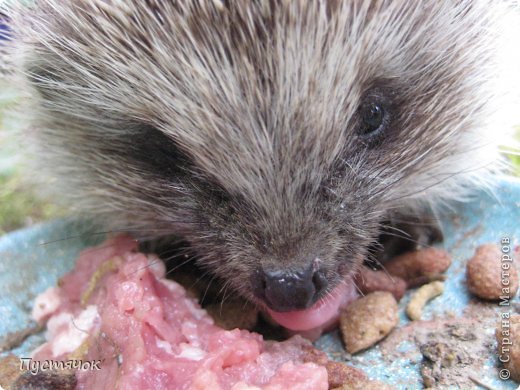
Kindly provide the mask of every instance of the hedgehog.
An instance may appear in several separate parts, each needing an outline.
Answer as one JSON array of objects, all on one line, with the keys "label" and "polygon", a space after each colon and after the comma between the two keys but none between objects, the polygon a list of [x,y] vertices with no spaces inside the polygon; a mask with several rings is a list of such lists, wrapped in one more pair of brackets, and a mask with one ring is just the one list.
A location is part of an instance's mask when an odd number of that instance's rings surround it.
[{"label": "hedgehog", "polygon": [[175,236],[187,241],[199,267],[223,282],[225,288],[283,319],[293,313],[308,313],[333,298],[336,290],[350,286],[352,275],[393,237],[427,245],[440,237],[435,221],[439,209],[466,198],[474,188],[490,187],[505,166],[498,150],[507,126],[498,126],[505,108],[499,48],[503,35],[500,22],[512,6],[491,0],[425,1],[342,1],[198,0],[194,1],[116,0],[37,0],[32,6],[7,5],[19,83],[29,93],[24,117],[29,124],[27,135],[35,176],[50,179],[54,197],[69,205],[74,212],[94,218],[112,231],[127,230],[146,241]]}]

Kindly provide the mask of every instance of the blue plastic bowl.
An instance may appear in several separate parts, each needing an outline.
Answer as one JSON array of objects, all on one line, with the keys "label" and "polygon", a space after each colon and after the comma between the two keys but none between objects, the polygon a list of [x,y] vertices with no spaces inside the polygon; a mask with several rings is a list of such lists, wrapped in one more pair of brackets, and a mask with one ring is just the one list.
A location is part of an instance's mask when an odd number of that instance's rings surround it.
[{"label": "blue plastic bowl", "polygon": [[[104,237],[95,233],[96,229],[89,224],[58,220],[8,234],[0,238],[0,319],[0,338],[8,334],[25,328],[31,323],[30,314],[34,297],[48,287],[56,284],[58,278],[73,267],[74,260],[81,249],[99,243]],[[467,293],[465,282],[465,263],[472,255],[479,244],[491,242],[499,243],[501,237],[509,237],[517,246],[520,239],[520,180],[504,180],[492,195],[484,192],[478,193],[471,202],[457,204],[454,213],[445,215],[441,221],[446,241],[441,245],[452,254],[453,263],[448,271],[444,294],[429,303],[423,316],[427,320],[438,314],[443,315],[447,310],[459,315],[470,306],[479,303]],[[413,339],[401,342],[395,351],[396,357],[389,361],[380,345],[356,355],[351,363],[365,371],[371,378],[381,380],[402,389],[422,388],[420,375],[421,355]],[[491,354],[476,374],[478,378],[496,389],[517,389],[515,382],[498,380],[498,359]],[[332,358],[341,360],[344,355],[343,348],[337,333],[331,333],[324,336],[316,342],[317,346],[329,353]],[[42,334],[29,337],[23,344],[11,352],[23,357],[43,341]],[[401,327],[409,323],[404,313],[404,308],[409,299],[409,293],[400,301]],[[493,303],[496,317],[486,318],[483,314],[481,322],[498,322],[501,307]],[[489,327],[485,329],[489,342],[494,342],[493,330]]]}]

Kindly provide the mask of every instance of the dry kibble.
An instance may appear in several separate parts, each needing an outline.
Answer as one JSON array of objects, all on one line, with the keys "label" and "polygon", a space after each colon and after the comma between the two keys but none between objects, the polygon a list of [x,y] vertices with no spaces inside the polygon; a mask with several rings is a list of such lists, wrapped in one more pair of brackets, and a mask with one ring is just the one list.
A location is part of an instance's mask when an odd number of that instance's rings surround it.
[{"label": "dry kibble", "polygon": [[444,289],[444,282],[436,281],[425,285],[419,288],[412,297],[407,307],[406,312],[409,318],[413,320],[420,320],[422,313],[424,307],[427,302],[432,299],[443,293]]},{"label": "dry kibble", "polygon": [[308,346],[304,345],[302,348],[303,352],[304,352],[301,358],[303,362],[310,362],[314,363],[318,365],[325,366],[329,361],[328,357],[326,353],[320,350],[315,348],[312,346]]},{"label": "dry kibble", "polygon": [[11,389],[15,390],[24,389],[49,389],[72,390],[76,388],[77,382],[76,376],[72,373],[67,373],[51,371],[39,371],[36,375],[28,371],[26,371],[12,384]]},{"label": "dry kibble", "polygon": [[389,275],[386,271],[378,271],[372,270],[366,267],[362,267],[355,278],[355,282],[361,293],[368,294],[377,291],[386,291],[392,293],[392,294],[398,302],[405,293],[407,286],[406,282],[402,279],[398,277]]},{"label": "dry kibble", "polygon": [[340,327],[347,352],[351,353],[355,353],[373,345],[390,333],[390,332],[398,323],[398,308],[396,300],[390,292],[374,292],[353,302],[341,313],[340,320]]},{"label": "dry kibble", "polygon": [[354,390],[358,389],[361,390],[369,389],[378,390],[384,390],[392,388],[378,381],[371,381],[362,370],[348,365],[344,363],[330,360],[324,352],[311,347],[312,348],[304,348],[304,354],[301,359],[305,362],[310,362],[326,367],[328,378],[329,389]]},{"label": "dry kibble", "polygon": [[216,325],[225,329],[229,330],[237,328],[250,330],[254,328],[257,323],[258,317],[258,309],[243,300],[232,300],[221,303],[217,303],[206,306],[205,308],[208,313],[214,320]]},{"label": "dry kibble", "polygon": [[445,272],[451,264],[451,256],[444,250],[436,248],[426,248],[415,251],[406,253],[396,257],[384,264],[387,272],[394,276],[402,278],[406,281],[410,281],[421,277],[439,274]]},{"label": "dry kibble", "polygon": [[15,380],[25,372],[20,369],[20,359],[16,356],[10,354],[10,355],[0,359],[0,388],[10,389]]},{"label": "dry kibble", "polygon": [[366,382],[368,379],[366,375],[362,370],[352,367],[340,362],[330,361],[325,365],[327,370],[329,386],[329,388],[334,388],[342,386],[348,384],[355,384],[359,383]]},{"label": "dry kibble", "polygon": [[25,370],[25,367],[21,366],[19,357],[12,355],[8,355],[0,360],[0,389],[9,389],[13,390],[28,389],[52,389],[71,390],[76,387],[77,381],[73,372],[66,370],[62,370],[56,371],[52,370],[46,371],[40,371],[36,373]]},{"label": "dry kibble", "polygon": [[[476,296],[486,300],[499,300],[501,296],[514,297],[518,289],[519,282],[517,269],[512,261],[508,260],[504,261],[503,255],[499,248],[494,244],[486,244],[478,247],[473,257],[468,261],[466,270],[467,272],[467,283],[469,291]],[[513,256],[508,255],[509,259]]]},{"label": "dry kibble", "polygon": [[499,360],[503,362],[504,367],[509,371],[513,380],[520,382],[520,315],[514,315],[509,319],[503,319],[496,330],[497,348],[497,353]]},{"label": "dry kibble", "polygon": [[343,385],[340,387],[333,388],[333,390],[391,390],[394,388],[391,386],[383,383],[379,381],[371,380],[367,380],[365,381],[361,381],[357,383],[353,384],[348,383]]}]

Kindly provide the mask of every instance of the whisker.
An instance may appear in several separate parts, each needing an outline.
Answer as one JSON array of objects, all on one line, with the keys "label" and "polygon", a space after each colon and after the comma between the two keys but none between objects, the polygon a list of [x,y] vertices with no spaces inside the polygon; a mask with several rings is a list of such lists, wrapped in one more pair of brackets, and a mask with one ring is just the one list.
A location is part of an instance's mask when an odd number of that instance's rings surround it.
[{"label": "whisker", "polygon": [[[37,246],[43,246],[61,242],[74,239],[83,238],[88,238],[93,236],[102,235],[107,235],[113,233],[130,233],[139,231],[138,229],[134,228],[129,228],[125,229],[115,229],[102,231],[81,233],[82,234],[73,235],[54,240],[47,241],[43,242],[37,244]],[[172,230],[164,229],[152,229],[142,228],[140,231],[147,232],[169,232],[170,235]]]},{"label": "whisker", "polygon": [[[203,295],[200,301],[203,302],[205,301],[206,297],[211,285],[215,280],[216,279],[216,275],[213,275],[209,281],[207,285]],[[208,270],[207,272],[203,274],[200,278],[197,279],[197,282],[207,275],[209,272]]]},{"label": "whisker", "polygon": [[[172,268],[167,270],[166,275],[170,275],[183,266],[194,260],[194,259],[190,257],[179,264]],[[165,261],[171,261],[171,260],[181,256],[173,255],[175,256],[172,256],[166,260],[162,260]]]},{"label": "whisker", "polygon": [[[227,281],[222,285],[224,286],[220,289],[219,294],[220,296],[222,293],[222,299],[220,302],[220,314],[221,316],[222,312],[223,305],[227,296],[228,291],[229,293],[229,287],[230,283],[231,282]],[[223,290],[223,294],[222,292]]]}]

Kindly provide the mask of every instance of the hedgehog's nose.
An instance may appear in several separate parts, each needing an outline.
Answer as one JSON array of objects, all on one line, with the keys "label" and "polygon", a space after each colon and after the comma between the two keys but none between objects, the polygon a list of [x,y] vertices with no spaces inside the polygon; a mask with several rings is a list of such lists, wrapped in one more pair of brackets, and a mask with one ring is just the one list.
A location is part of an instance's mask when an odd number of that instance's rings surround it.
[{"label": "hedgehog's nose", "polygon": [[256,297],[262,299],[272,311],[283,312],[301,310],[310,307],[322,294],[327,285],[327,281],[322,271],[313,267],[308,267],[307,269],[299,271],[274,269],[262,270],[257,274],[258,280],[253,284]]}]

